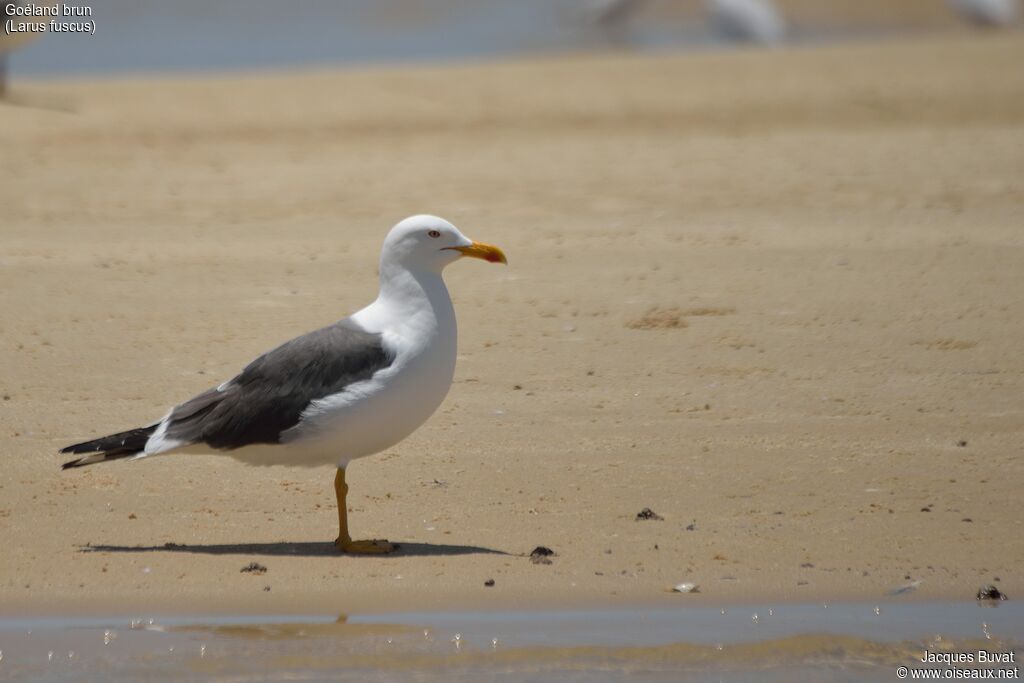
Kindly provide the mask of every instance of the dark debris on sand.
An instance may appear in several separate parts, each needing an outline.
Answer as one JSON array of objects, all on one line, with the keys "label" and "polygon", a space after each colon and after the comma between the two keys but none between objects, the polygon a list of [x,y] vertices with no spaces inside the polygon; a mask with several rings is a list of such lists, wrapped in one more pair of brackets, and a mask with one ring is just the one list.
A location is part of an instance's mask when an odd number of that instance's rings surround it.
[{"label": "dark debris on sand", "polygon": [[985,585],[978,590],[976,597],[977,600],[1006,601],[1008,598],[1005,593],[1001,592],[998,588],[993,585]]},{"label": "dark debris on sand", "polygon": [[664,518],[660,515],[656,513],[650,508],[644,507],[636,516],[636,521],[650,520],[663,521]]},{"label": "dark debris on sand", "polygon": [[555,555],[554,551],[544,546],[537,546],[530,554],[530,561],[535,564],[552,564],[550,557]]},{"label": "dark debris on sand", "polygon": [[248,573],[263,574],[267,572],[267,567],[256,562],[252,562],[247,565],[241,568],[240,573]]}]

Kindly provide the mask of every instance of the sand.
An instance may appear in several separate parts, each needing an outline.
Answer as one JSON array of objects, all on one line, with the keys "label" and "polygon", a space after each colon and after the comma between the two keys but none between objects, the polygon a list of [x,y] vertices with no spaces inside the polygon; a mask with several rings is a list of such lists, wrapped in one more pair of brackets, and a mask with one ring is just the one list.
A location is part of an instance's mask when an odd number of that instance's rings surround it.
[{"label": "sand", "polygon": [[[971,599],[980,584],[995,583],[1013,598],[1024,593],[1021,465],[1024,290],[1024,77],[1024,35],[1014,32],[875,44],[674,56],[586,56],[473,66],[403,67],[85,82],[18,82],[2,115],[0,319],[0,612],[336,612],[606,604],[879,599],[896,586],[921,581],[910,597]],[[179,456],[60,472],[61,445],[156,420],[167,407],[227,378],[261,350],[347,314],[373,298],[378,247],[390,224],[416,211],[443,214],[474,238],[503,246],[511,265],[459,262],[447,272],[461,327],[459,366],[450,397],[431,421],[397,448],[350,466],[353,532],[403,543],[403,553],[385,558],[342,557],[330,552],[336,524],[330,469],[256,469],[216,456]],[[532,564],[526,555],[539,544],[556,551],[551,565]],[[666,587],[686,580],[702,586],[697,595],[667,594]],[[266,574],[239,572],[252,560],[267,566]],[[635,521],[644,506],[665,519]]]}]

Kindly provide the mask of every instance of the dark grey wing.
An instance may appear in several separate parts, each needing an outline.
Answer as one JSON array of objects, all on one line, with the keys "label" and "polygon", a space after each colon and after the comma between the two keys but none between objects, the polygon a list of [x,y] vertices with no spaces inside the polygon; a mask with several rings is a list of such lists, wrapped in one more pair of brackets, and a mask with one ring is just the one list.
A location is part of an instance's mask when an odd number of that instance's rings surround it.
[{"label": "dark grey wing", "polygon": [[220,389],[211,389],[176,407],[170,416],[165,438],[192,443],[204,443],[215,449],[233,449],[252,444],[279,444],[283,432],[297,424],[303,411],[315,400],[340,392],[350,384],[371,378],[378,371],[391,365],[395,357],[383,345],[381,335],[367,332],[345,320],[289,341],[259,357]]}]

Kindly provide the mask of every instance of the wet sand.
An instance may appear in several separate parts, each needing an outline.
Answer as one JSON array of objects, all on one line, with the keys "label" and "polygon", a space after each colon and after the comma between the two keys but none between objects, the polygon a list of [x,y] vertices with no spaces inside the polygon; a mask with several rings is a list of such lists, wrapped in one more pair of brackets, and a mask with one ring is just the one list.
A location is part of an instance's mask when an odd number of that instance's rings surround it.
[{"label": "wet sand", "polygon": [[[723,609],[593,610],[560,612],[412,613],[377,616],[209,618],[25,619],[0,622],[1,669],[7,680],[43,682],[98,678],[115,683],[163,674],[176,680],[265,681],[269,671],[279,681],[402,680],[413,673],[419,681],[472,681],[498,678],[538,681],[610,682],[640,675],[650,681],[892,681],[899,665],[920,668],[924,652],[1012,654],[1019,647],[1022,625],[1020,603],[1007,603],[993,610],[966,603],[916,603],[908,605],[833,604],[742,607]],[[1014,669],[992,658],[984,663],[928,664],[942,674],[947,669]]]},{"label": "wet sand", "polygon": [[[1020,225],[1024,196],[1024,81],[1012,67],[1024,58],[1024,38],[1012,32],[914,42],[686,56],[569,58],[488,65],[15,84],[15,105],[2,107],[0,401],[0,609],[4,613],[334,613],[602,604],[723,604],[745,600],[873,600],[899,586],[921,581],[906,597],[971,599],[980,584],[995,583],[1013,598],[1022,593],[1021,465],[1024,289]],[[227,458],[179,456],[60,472],[59,446],[157,419],[167,407],[225,379],[269,346],[342,316],[373,299],[379,243],[390,224],[415,211],[446,215],[473,237],[505,247],[509,268],[459,262],[447,275],[462,327],[456,383],[439,413],[404,444],[349,468],[353,532],[403,543],[403,552],[388,558],[335,557],[331,470],[250,469]],[[538,544],[556,550],[551,565],[533,565],[526,556]],[[701,584],[699,595],[665,592],[680,580]],[[268,566],[266,574],[239,573],[252,560]],[[635,521],[644,506],[665,519]]]}]

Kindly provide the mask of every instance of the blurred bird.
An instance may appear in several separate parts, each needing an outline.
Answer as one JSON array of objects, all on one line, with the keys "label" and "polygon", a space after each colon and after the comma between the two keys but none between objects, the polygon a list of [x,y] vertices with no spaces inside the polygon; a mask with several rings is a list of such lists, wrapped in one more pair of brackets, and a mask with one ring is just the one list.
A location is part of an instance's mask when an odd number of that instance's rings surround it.
[{"label": "blurred bird", "polygon": [[588,10],[594,21],[601,24],[615,24],[626,20],[647,2],[644,0],[592,0]]},{"label": "blurred bird", "polygon": [[31,41],[37,39],[42,33],[37,31],[19,32],[11,33],[7,24],[15,15],[17,8],[24,5],[23,0],[4,0],[2,13],[0,11],[0,19],[3,23],[3,28],[0,32],[0,98],[7,97],[7,86],[9,54]]},{"label": "blurred bird", "polygon": [[786,25],[780,13],[769,0],[707,0],[707,5],[714,26],[720,35],[731,40],[769,45],[781,42],[785,38]]},{"label": "blurred bird", "polygon": [[946,0],[949,7],[967,21],[982,26],[1005,26],[1013,23],[1016,19],[1018,12],[1018,0]]},{"label": "blurred bird", "polygon": [[[717,33],[722,37],[732,41],[757,43],[769,45],[779,43],[785,38],[786,24],[779,12],[770,0],[705,0],[705,4],[710,15],[712,25]],[[620,24],[626,21],[646,4],[646,0],[592,0],[589,10],[596,23],[608,25]]]}]

